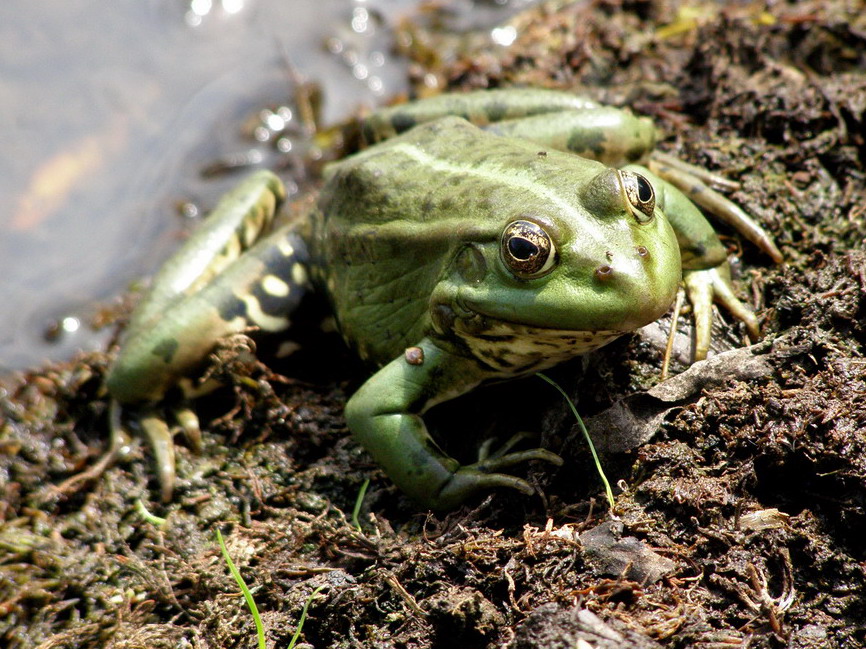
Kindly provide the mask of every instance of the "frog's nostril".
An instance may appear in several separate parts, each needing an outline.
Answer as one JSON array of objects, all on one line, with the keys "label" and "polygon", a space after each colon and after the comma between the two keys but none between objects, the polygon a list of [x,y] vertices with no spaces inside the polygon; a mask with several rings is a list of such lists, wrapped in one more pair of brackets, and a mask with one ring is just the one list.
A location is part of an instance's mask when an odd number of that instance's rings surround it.
[{"label": "frog's nostril", "polygon": [[648,259],[650,255],[649,250],[644,246],[637,246],[636,249],[637,253],[640,257],[644,259]]},{"label": "frog's nostril", "polygon": [[596,279],[603,281],[607,281],[611,279],[613,275],[613,268],[608,265],[603,265],[596,268],[594,272]]}]

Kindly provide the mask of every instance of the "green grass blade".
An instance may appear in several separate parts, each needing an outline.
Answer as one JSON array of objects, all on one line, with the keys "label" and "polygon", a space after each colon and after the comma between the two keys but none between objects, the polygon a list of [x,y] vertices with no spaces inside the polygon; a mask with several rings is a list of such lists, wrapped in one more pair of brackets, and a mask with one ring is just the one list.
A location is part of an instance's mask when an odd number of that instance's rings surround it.
[{"label": "green grass blade", "polygon": [[231,558],[229,554],[220,530],[217,528],[216,533],[217,539],[224,559],[231,573],[242,592],[249,608],[253,616],[256,628],[259,649],[266,649],[265,637],[262,622],[256,604],[250,591]]},{"label": "green grass blade", "polygon": [[561,394],[568,404],[589,447],[598,473],[603,483],[610,508],[613,509],[615,504],[614,496],[609,482],[604,472],[599,458],[591,438],[576,408],[571,400],[560,385],[541,372],[537,372],[537,376],[555,388]]},{"label": "green grass blade", "polygon": [[352,525],[360,532],[361,530],[361,526],[358,518],[363,501],[370,482],[370,478],[366,478],[359,491],[354,508],[352,516]]},{"label": "green grass blade", "polygon": [[316,587],[305,602],[296,630],[288,646],[288,649],[294,649],[294,647],[300,637],[301,632],[307,616],[309,606],[316,595],[326,587],[323,585]]},{"label": "green grass blade", "polygon": [[136,512],[146,521],[155,526],[159,527],[165,525],[167,521],[166,519],[155,515],[150,512],[149,511],[144,503],[141,499],[136,499],[135,506]]}]

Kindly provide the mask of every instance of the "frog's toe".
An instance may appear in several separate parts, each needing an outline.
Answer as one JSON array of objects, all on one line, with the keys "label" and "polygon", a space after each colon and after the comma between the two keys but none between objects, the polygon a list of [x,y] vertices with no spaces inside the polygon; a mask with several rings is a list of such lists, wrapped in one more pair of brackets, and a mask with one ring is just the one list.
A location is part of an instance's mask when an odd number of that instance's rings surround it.
[{"label": "frog's toe", "polygon": [[714,282],[714,299],[725,307],[727,311],[742,322],[746,328],[747,333],[751,342],[757,342],[760,338],[760,332],[757,318],[752,309],[739,300],[735,295],[730,282],[720,278],[722,280]]},{"label": "frog's toe", "polygon": [[510,453],[495,454],[487,458],[463,468],[471,469],[483,472],[495,472],[512,466],[521,463],[534,460],[545,461],[560,467],[563,463],[562,457],[546,449],[537,448]]},{"label": "frog's toe", "polygon": [[695,327],[695,339],[694,358],[696,362],[705,359],[711,343],[712,317],[712,301],[717,301],[745,325],[749,337],[753,342],[759,339],[759,330],[757,318],[751,309],[737,298],[734,293],[727,264],[715,268],[685,271],[683,276],[688,296],[693,308]]},{"label": "frog's toe", "polygon": [[527,481],[512,475],[496,473],[486,473],[467,467],[460,467],[443,486],[442,488],[423,503],[433,509],[440,510],[447,510],[454,509],[475,493],[484,490],[503,487],[515,489],[526,495],[531,495],[536,492]]},{"label": "frog's toe", "polygon": [[515,434],[504,443],[495,448],[494,445],[497,441],[497,438],[492,437],[485,440],[479,448],[478,457],[478,461],[501,457],[509,453],[511,449],[521,442],[536,436],[526,431],[522,431]]},{"label": "frog's toe", "polygon": [[715,190],[711,185],[736,189],[738,183],[733,183],[715,174],[678,160],[674,157],[658,152],[654,152],[649,167],[662,178],[678,188],[692,201],[715,215],[720,219],[734,228],[768,255],[776,263],[783,262],[783,255],[770,236],[757,222],[754,218],[733,202]]},{"label": "frog's toe", "polygon": [[174,417],[180,426],[187,441],[195,453],[201,452],[202,447],[202,437],[199,418],[192,407],[185,406],[174,409]]},{"label": "frog's toe", "polygon": [[501,456],[480,461],[471,465],[462,466],[454,472],[437,493],[433,496],[428,504],[434,509],[452,509],[478,491],[502,487],[514,489],[526,495],[535,494],[535,489],[524,479],[498,471],[520,463],[532,460],[542,460],[560,467],[564,463],[561,457],[545,449],[532,449],[524,451],[506,454]]},{"label": "frog's toe", "polygon": [[160,487],[162,502],[169,502],[172,497],[176,479],[175,460],[175,453],[173,436],[163,417],[155,411],[148,411],[139,420],[142,429],[149,442],[154,453]]}]

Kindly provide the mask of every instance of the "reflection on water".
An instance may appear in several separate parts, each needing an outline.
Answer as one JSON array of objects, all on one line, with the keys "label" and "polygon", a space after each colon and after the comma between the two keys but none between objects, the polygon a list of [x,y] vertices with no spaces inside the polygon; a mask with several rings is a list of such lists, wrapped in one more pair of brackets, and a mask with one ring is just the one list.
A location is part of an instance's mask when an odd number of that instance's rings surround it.
[{"label": "reflection on water", "polygon": [[[298,74],[319,84],[325,98],[324,123],[333,122],[363,104],[373,106],[403,89],[404,72],[391,55],[391,26],[423,0],[130,0],[107,3],[101,0],[5,0],[0,3],[0,136],[4,149],[0,161],[0,343],[0,371],[35,365],[45,358],[64,358],[77,348],[100,348],[110,331],[97,336],[83,325],[97,304],[121,293],[132,280],[150,274],[175,246],[184,229],[177,204],[187,198],[209,206],[235,179],[230,175],[206,180],[201,172],[211,162],[224,170],[261,154],[239,140],[243,119],[264,106],[284,107]],[[459,31],[491,26],[509,13],[538,0],[440,0],[447,28]],[[273,125],[290,117],[276,108],[257,114],[262,136],[280,133]],[[290,152],[292,140],[275,134],[273,156]],[[504,47],[513,35],[492,31],[491,42]]]},{"label": "reflection on water", "polygon": [[[350,67],[322,45],[341,30],[363,35],[373,28],[367,8],[377,6],[392,13],[409,5],[409,0],[352,1],[342,0],[193,0],[187,4],[171,0],[104,3],[98,0],[8,0],[0,4],[0,140],[5,144],[0,169],[0,316],[0,369],[36,364],[45,356],[64,357],[76,346],[101,346],[102,341],[63,333],[75,328],[75,318],[64,320],[119,292],[132,280],[151,271],[172,248],[182,228],[174,205],[182,198],[201,198],[207,205],[221,189],[218,183],[202,181],[198,172],[210,157],[225,153],[239,127],[238,120],[255,106],[284,102],[292,92],[284,56],[309,79],[321,80],[327,102],[325,118],[332,120],[360,103],[376,104],[376,95],[396,93],[402,74],[396,74],[384,48]],[[58,344],[48,346],[41,335],[51,320],[57,321]]]}]

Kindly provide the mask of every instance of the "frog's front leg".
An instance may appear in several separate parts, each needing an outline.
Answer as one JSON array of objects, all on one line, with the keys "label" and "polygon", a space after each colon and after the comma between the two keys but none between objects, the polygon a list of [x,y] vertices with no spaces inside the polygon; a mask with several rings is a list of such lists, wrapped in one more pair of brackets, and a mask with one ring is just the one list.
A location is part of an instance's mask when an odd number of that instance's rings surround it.
[{"label": "frog's front leg", "polygon": [[561,466],[561,457],[544,449],[534,449],[497,456],[469,465],[463,465],[443,452],[429,435],[421,415],[433,405],[460,395],[472,389],[488,376],[472,359],[452,354],[425,337],[420,344],[385,366],[360,387],[348,402],[345,410],[348,425],[353,434],[400,489],[422,505],[435,509],[447,509],[455,507],[477,491],[495,487],[510,487],[527,494],[533,493],[532,487],[523,479],[498,471],[523,461],[542,460]]}]

